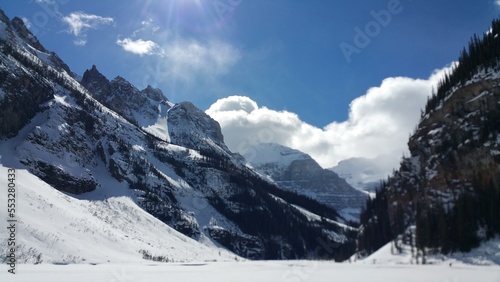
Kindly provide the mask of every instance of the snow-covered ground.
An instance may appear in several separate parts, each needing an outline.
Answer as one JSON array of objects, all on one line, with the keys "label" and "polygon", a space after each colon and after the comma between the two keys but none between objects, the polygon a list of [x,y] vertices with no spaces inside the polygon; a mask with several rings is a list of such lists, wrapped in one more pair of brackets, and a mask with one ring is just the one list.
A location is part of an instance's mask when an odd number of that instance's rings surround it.
[{"label": "snow-covered ground", "polygon": [[[484,266],[489,265],[495,265],[500,266],[500,238],[498,237],[481,244],[480,246],[467,253],[460,253],[460,252],[448,254],[449,255],[435,254],[427,255],[425,259],[427,264],[460,265],[480,265]],[[401,245],[402,251],[401,253],[395,253],[392,242],[387,244],[369,256],[361,260],[356,261],[355,263],[362,264],[400,265],[407,265],[416,264],[417,260],[411,253],[410,246],[406,245]],[[420,257],[418,261],[422,261]]]},{"label": "snow-covered ground", "polygon": [[500,282],[500,266],[446,265],[387,265],[337,264],[329,262],[307,261],[246,261],[244,262],[228,262],[194,263],[187,264],[179,263],[106,264],[92,265],[87,264],[63,265],[44,264],[40,265],[20,265],[17,274],[13,275],[4,270],[0,272],[0,281],[18,281],[57,282],[98,281],[111,282],[168,281],[187,282],[193,281],[215,282],[234,281],[243,282],[268,281],[279,282],[283,281],[304,282],[308,281],[315,282],[330,281],[353,282],[361,282],[365,281],[374,282],[402,281],[409,282]]},{"label": "snow-covered ground", "polygon": [[[187,237],[147,213],[134,202],[130,192],[121,182],[103,182],[111,187],[102,187],[91,193],[95,199],[81,199],[59,192],[24,169],[16,169],[15,176],[16,191],[15,198],[16,211],[14,219],[16,219],[16,254],[18,262],[63,264],[80,263],[88,264],[145,262],[143,252],[177,262],[235,260],[235,255],[221,248],[216,247],[207,240],[200,239],[204,244]],[[7,181],[8,169],[0,164],[0,197],[1,219],[6,228],[8,226],[7,201]],[[8,245],[8,233],[3,230],[0,234],[0,261],[5,261]],[[110,192],[98,195],[98,190]]]},{"label": "snow-covered ground", "polygon": [[[214,246],[206,246],[182,235],[151,216],[135,205],[130,196],[109,196],[104,199],[87,200],[75,198],[57,191],[26,171],[19,168],[16,172],[18,216],[16,237],[20,261],[28,261],[16,265],[15,274],[8,273],[9,267],[6,263],[0,269],[0,281],[35,281],[39,282],[94,281],[116,282],[137,281],[268,281],[357,281],[416,281],[456,282],[461,281],[500,281],[500,265],[478,265],[464,264],[478,261],[447,258],[434,265],[418,265],[405,263],[406,256],[390,255],[390,244],[364,260],[353,263],[338,264],[328,261],[244,261],[225,251]],[[490,251],[489,258],[498,254],[500,244],[499,240],[489,242],[473,253],[482,261],[479,254]],[[176,262],[160,263],[142,259],[140,249],[146,250],[153,255],[168,257]],[[0,166],[0,186],[6,187],[7,168]],[[2,232],[0,239],[2,254],[6,253],[6,232]],[[0,193],[0,203],[5,206],[7,192]],[[40,253],[42,264],[33,264]],[[6,214],[4,210],[2,217],[6,224]]]}]

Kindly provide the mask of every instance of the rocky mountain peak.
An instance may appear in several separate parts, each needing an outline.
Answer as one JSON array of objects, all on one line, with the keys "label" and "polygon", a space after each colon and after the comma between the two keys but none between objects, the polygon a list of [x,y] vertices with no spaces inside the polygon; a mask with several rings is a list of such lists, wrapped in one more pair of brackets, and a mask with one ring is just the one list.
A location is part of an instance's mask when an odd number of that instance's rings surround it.
[{"label": "rocky mountain peak", "polygon": [[165,101],[169,101],[168,100],[161,90],[157,88],[154,88],[150,85],[148,85],[145,89],[141,90],[141,93],[150,99],[157,102]]},{"label": "rocky mountain peak", "polygon": [[21,18],[16,17],[12,19],[12,26],[21,39],[25,41],[34,48],[42,52],[48,53],[46,52],[48,52],[45,48],[33,34],[29,31],[24,22]]},{"label": "rocky mountain peak", "polygon": [[0,9],[0,21],[4,23],[9,23],[10,21],[10,19],[5,14],[2,9],[1,11]]},{"label": "rocky mountain peak", "polygon": [[110,82],[113,94],[120,96],[122,96],[122,98],[129,98],[126,96],[129,96],[136,95],[139,91],[135,86],[124,78],[120,76],[118,76],[111,80]]},{"label": "rocky mountain peak", "polygon": [[103,80],[101,81],[109,83],[109,80],[101,73],[99,71],[96,66],[97,65],[92,65],[91,69],[90,70],[88,69],[84,72],[83,77],[81,82],[84,83],[85,81],[85,83],[98,80]]},{"label": "rocky mountain peak", "polygon": [[199,109],[190,102],[182,102],[175,105],[169,112],[169,123],[176,129],[171,131],[172,142],[183,145],[187,147],[193,148],[199,145],[202,140],[202,144],[206,144],[206,137],[210,138],[220,146],[226,148],[224,144],[222,132],[219,123],[214,120],[204,112]]},{"label": "rocky mountain peak", "polygon": [[85,71],[82,78],[81,83],[95,98],[99,100],[103,99],[109,95],[110,91],[110,81],[101,73],[100,73],[94,64],[91,69]]}]

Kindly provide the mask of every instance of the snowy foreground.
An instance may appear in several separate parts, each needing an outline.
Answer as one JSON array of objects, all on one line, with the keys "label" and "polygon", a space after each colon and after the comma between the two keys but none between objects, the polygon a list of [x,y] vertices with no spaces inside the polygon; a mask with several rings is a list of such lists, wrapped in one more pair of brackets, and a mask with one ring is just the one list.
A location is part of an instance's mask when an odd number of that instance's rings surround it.
[{"label": "snowy foreground", "polygon": [[301,261],[246,261],[239,262],[190,263],[138,264],[106,264],[94,265],[84,264],[62,265],[45,264],[37,265],[18,265],[18,274],[13,275],[8,273],[5,268],[0,274],[0,281],[31,281],[42,282],[49,281],[53,282],[80,281],[107,281],[111,282],[140,281],[215,281],[219,282],[224,281],[271,281],[275,282],[282,281],[351,281],[355,282],[366,281],[374,282],[401,281],[411,282],[416,281],[432,282],[487,281],[496,282],[500,281],[500,266],[477,266],[460,264],[451,266],[443,264],[439,265],[375,265],[353,264],[337,264],[329,262]]},{"label": "snowy foreground", "polygon": [[[196,241],[179,233],[142,210],[134,202],[129,190],[122,184],[107,178],[109,189],[102,188],[80,199],[57,191],[22,168],[16,168],[16,232],[17,262],[14,275],[8,272],[9,266],[5,263],[0,268],[0,281],[34,281],[38,282],[95,281],[113,282],[140,281],[218,281],[260,281],[357,281],[384,281],[431,281],[442,282],[477,281],[500,281],[500,239],[491,240],[470,254],[471,258],[459,257],[436,258],[433,265],[414,265],[409,254],[393,255],[389,244],[366,259],[350,264],[321,261],[246,261],[203,238]],[[162,263],[144,260],[140,250],[146,250],[153,255],[161,255],[174,262]],[[7,232],[1,231],[0,236],[0,259],[4,261],[7,251]],[[0,164],[0,187],[7,187],[7,168]],[[1,210],[6,210],[7,194],[4,190],[0,195]],[[3,162],[9,160],[4,148],[0,147]],[[7,224],[7,214],[1,212],[1,219]]]}]

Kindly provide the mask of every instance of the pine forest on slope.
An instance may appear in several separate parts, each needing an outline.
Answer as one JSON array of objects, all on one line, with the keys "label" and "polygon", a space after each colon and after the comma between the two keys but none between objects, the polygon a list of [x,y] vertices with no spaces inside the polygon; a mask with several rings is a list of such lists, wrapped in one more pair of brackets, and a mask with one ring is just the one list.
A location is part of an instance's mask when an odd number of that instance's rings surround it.
[{"label": "pine forest on slope", "polygon": [[470,42],[468,50],[463,50],[460,55],[458,64],[439,83],[437,90],[428,101],[419,124],[408,143],[411,155],[403,159],[399,170],[386,180],[377,191],[375,199],[370,199],[361,215],[361,226],[358,238],[358,251],[363,255],[370,254],[392,240],[397,250],[401,250],[401,244],[410,245],[415,254],[423,258],[430,253],[447,253],[459,251],[466,252],[479,245],[479,243],[500,234],[500,141],[500,20],[494,20],[491,29],[481,39],[475,35]]}]

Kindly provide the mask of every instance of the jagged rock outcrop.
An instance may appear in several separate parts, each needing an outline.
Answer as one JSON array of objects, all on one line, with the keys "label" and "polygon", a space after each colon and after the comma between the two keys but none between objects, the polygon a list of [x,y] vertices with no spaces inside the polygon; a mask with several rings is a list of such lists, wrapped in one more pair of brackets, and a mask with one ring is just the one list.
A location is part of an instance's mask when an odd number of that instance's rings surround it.
[{"label": "jagged rock outcrop", "polygon": [[140,91],[133,85],[125,79],[119,76],[110,81],[98,71],[94,64],[91,69],[85,71],[81,81],[82,85],[87,88],[93,97],[104,105],[111,109],[135,124],[143,126],[147,126],[160,115],[159,104],[169,107],[168,100],[159,89],[154,89],[150,86],[144,90]]}]

